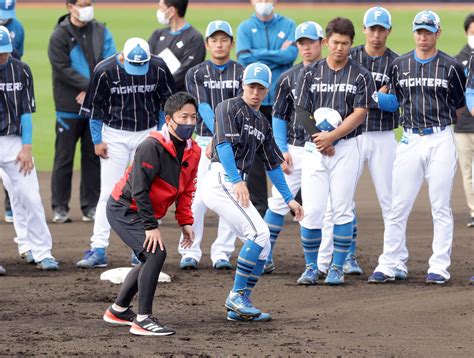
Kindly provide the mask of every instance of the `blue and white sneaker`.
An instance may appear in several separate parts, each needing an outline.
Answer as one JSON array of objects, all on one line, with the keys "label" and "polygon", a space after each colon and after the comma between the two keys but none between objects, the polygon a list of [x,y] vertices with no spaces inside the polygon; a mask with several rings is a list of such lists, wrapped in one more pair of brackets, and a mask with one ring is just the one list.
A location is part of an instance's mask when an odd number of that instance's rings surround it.
[{"label": "blue and white sneaker", "polygon": [[231,270],[234,268],[232,264],[231,264],[229,260],[221,259],[219,259],[214,263],[213,268],[220,270]]},{"label": "blue and white sneaker", "polygon": [[6,210],[5,212],[4,219],[6,223],[13,223],[14,219],[12,210]]},{"label": "blue and white sneaker", "polygon": [[429,273],[426,278],[426,283],[429,284],[444,284],[448,281],[444,276],[434,273]]},{"label": "blue and white sneaker", "polygon": [[368,283],[383,283],[390,282],[395,280],[395,277],[388,276],[381,272],[377,271],[376,271],[371,275],[370,275],[368,279]]},{"label": "blue and white sneaker", "polygon": [[236,312],[239,315],[250,319],[250,318],[258,316],[262,313],[260,310],[254,307],[246,293],[245,290],[240,290],[236,292],[231,291],[225,302],[225,307],[232,311]]},{"label": "blue and white sneaker", "polygon": [[402,270],[397,268],[395,271],[395,280],[404,281],[402,280],[407,280],[407,272],[406,272]]},{"label": "blue and white sneaker", "polygon": [[34,264],[35,262],[35,261],[32,254],[31,250],[28,250],[20,255],[21,258],[26,260],[25,261],[29,264]]},{"label": "blue and white sneaker", "polygon": [[138,258],[132,250],[131,257],[131,266],[134,267],[135,267],[141,264],[140,260]]},{"label": "blue and white sneaker", "polygon": [[54,271],[59,269],[59,263],[53,258],[46,258],[41,261],[37,263],[37,267],[44,271]]},{"label": "blue and white sneaker", "polygon": [[236,321],[257,322],[261,322],[270,321],[272,316],[268,313],[263,312],[258,316],[249,318],[240,316],[240,315],[233,311],[228,311],[227,318],[227,320],[232,321]]},{"label": "blue and white sneaker", "polygon": [[193,258],[189,257],[186,257],[182,259],[180,263],[180,268],[186,270],[192,270],[197,268],[198,264],[197,260]]},{"label": "blue and white sneaker", "polygon": [[318,280],[318,270],[314,269],[312,265],[307,265],[305,270],[297,281],[298,286],[299,285],[316,285]]},{"label": "blue and white sneaker", "polygon": [[332,265],[329,269],[325,280],[325,284],[330,285],[340,285],[344,284],[344,274],[343,269],[335,265]]},{"label": "blue and white sneaker", "polygon": [[81,260],[76,263],[76,267],[85,269],[98,268],[102,268],[107,267],[108,263],[108,259],[105,252],[105,249],[95,249],[86,251],[84,256]]},{"label": "blue and white sneaker", "polygon": [[361,275],[363,274],[363,270],[358,263],[357,259],[356,259],[355,255],[349,255],[343,265],[343,272],[344,274],[353,275]]},{"label": "blue and white sneaker", "polygon": [[266,261],[264,265],[264,268],[263,273],[266,274],[271,274],[276,268],[274,264],[273,260],[269,261]]}]

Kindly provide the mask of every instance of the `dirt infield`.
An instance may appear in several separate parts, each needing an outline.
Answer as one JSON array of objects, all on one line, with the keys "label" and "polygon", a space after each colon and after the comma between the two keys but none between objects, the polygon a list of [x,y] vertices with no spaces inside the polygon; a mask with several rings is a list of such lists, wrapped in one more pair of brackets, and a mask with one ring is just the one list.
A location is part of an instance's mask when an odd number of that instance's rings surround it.
[{"label": "dirt infield", "polygon": [[[455,234],[451,283],[444,287],[425,286],[424,279],[431,248],[432,227],[426,188],[421,192],[409,224],[410,274],[408,282],[383,285],[367,285],[367,274],[360,277],[348,277],[345,287],[297,287],[295,282],[304,265],[297,224],[290,222],[279,240],[276,252],[277,271],[261,280],[255,293],[254,304],[273,313],[274,321],[259,324],[226,322],[223,304],[232,282],[231,272],[215,272],[209,266],[209,239],[204,242],[204,255],[199,271],[182,272],[177,268],[179,260],[176,248],[178,231],[171,215],[167,216],[162,227],[168,251],[164,271],[172,275],[172,283],[158,286],[154,309],[161,320],[177,330],[176,336],[161,338],[139,338],[129,335],[126,328],[113,328],[101,320],[102,313],[115,297],[118,286],[98,280],[102,270],[80,271],[73,266],[87,245],[93,225],[80,222],[77,194],[73,201],[72,215],[74,223],[62,225],[49,224],[54,236],[54,253],[61,262],[61,272],[45,273],[19,260],[13,240],[12,225],[0,223],[0,262],[8,269],[8,276],[0,278],[0,355],[26,355],[149,356],[154,355],[177,356],[343,356],[466,357],[472,354],[473,287],[468,285],[467,278],[474,273],[472,244],[474,229],[465,228],[467,217],[461,182],[458,174],[453,196]],[[382,246],[382,221],[370,179],[365,173],[357,193],[360,238],[359,251],[360,262],[368,273],[374,268]],[[129,253],[115,235],[109,251],[112,267],[128,265]],[[49,174],[40,174],[42,193],[49,217]],[[207,235],[211,239],[215,234],[216,217],[209,215]]]}]

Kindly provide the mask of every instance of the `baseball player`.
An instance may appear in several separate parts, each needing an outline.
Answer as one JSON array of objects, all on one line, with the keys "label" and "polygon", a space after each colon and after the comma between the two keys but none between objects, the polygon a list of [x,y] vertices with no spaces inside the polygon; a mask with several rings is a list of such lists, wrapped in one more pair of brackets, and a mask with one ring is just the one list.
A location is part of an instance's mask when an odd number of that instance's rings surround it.
[{"label": "baseball player", "polygon": [[[466,89],[466,105],[468,109],[472,116],[474,116],[474,48],[471,52],[471,55],[468,62],[468,77]],[[471,276],[469,279],[470,284],[474,284],[474,276]]]},{"label": "baseball player", "polygon": [[[375,85],[369,72],[355,61],[349,58],[350,51],[355,32],[352,22],[348,19],[339,17],[330,21],[326,29],[328,57],[308,68],[298,82],[296,90],[296,120],[308,123],[315,120],[320,121],[318,133],[312,134],[312,142],[306,142],[302,160],[302,198],[306,216],[301,222],[301,238],[306,264],[306,269],[298,280],[299,284],[316,284],[318,279],[317,255],[321,242],[323,223],[329,197],[332,211],[334,246],[333,260],[324,282],[330,285],[340,285],[344,283],[344,275],[342,267],[346,259],[352,239],[354,214],[352,202],[359,170],[359,154],[356,137],[361,133],[358,127],[365,118],[369,109],[375,106],[372,97],[375,91]],[[342,124],[331,123],[331,117],[338,119]]]},{"label": "baseball player", "polygon": [[433,218],[433,253],[429,261],[429,266],[426,283],[445,284],[450,279],[449,269],[453,235],[453,220],[451,206],[451,195],[456,166],[456,153],[451,126],[464,108],[465,102],[464,94],[466,79],[462,67],[456,60],[437,49],[436,44],[441,34],[441,26],[439,16],[431,10],[425,10],[417,14],[413,21],[413,35],[416,46],[414,50],[394,60],[389,71],[390,84],[395,96],[381,95],[379,102],[381,108],[386,108],[384,99],[389,96],[395,105],[392,110],[398,110],[398,102],[403,111],[399,121],[403,129],[403,136],[399,143],[393,168],[392,187],[392,203],[384,234],[384,249],[374,273],[367,280],[372,283],[382,283],[394,280],[397,267],[408,273],[408,269],[405,262],[400,262],[400,251],[406,246],[406,228],[408,217],[424,179],[427,181]]},{"label": "baseball player", "polygon": [[[276,96],[273,111],[272,125],[276,143],[283,154],[285,160],[282,164],[282,168],[285,175],[285,179],[293,196],[301,189],[301,160],[305,142],[310,140],[303,127],[295,120],[294,97],[298,79],[306,67],[321,59],[322,41],[325,33],[320,25],[311,21],[298,25],[295,31],[295,41],[303,61],[281,75],[275,90]],[[272,253],[277,239],[284,224],[284,217],[289,211],[288,206],[277,188],[272,186],[272,195],[268,201],[268,207],[264,219],[270,230],[271,249],[264,267],[264,272],[269,273],[275,270]]]},{"label": "baseball player", "polygon": [[[132,269],[126,278],[115,303],[108,308],[103,317],[106,322],[122,325],[131,325],[130,332],[136,335],[152,336],[171,335],[175,333],[173,329],[163,326],[152,314],[153,301],[159,275],[166,257],[166,250],[159,228],[158,219],[164,216],[171,205],[176,202],[176,219],[182,228],[183,236],[182,245],[188,247],[192,244],[193,236],[192,226],[193,220],[191,204],[196,186],[196,178],[200,156],[200,147],[191,139],[196,123],[197,104],[193,96],[181,92],[170,96],[165,105],[166,123],[160,132],[153,131],[138,147],[131,166],[115,187],[107,204],[107,216],[111,225],[126,245],[133,249],[141,263]],[[130,303],[137,292],[139,297],[138,316],[131,310]]]},{"label": "baseball player", "polygon": [[0,167],[11,182],[14,196],[18,199],[20,204],[26,211],[27,219],[27,237],[33,260],[37,263],[38,267],[44,270],[56,270],[60,267],[51,253],[52,245],[51,235],[46,224],[44,210],[39,192],[39,186],[32,156],[32,114],[35,110],[35,105],[32,74],[28,65],[12,57],[13,46],[8,29],[0,25],[0,85],[2,114],[0,118]]},{"label": "baseball player", "polygon": [[87,251],[83,259],[77,262],[77,267],[82,268],[106,267],[108,262],[106,251],[109,243],[110,227],[106,217],[106,203],[114,186],[122,176],[138,145],[157,125],[161,111],[166,100],[174,91],[174,81],[164,61],[158,57],[150,55],[148,43],[144,40],[139,38],[132,38],[126,41],[122,53],[109,57],[96,66],[80,114],[89,118],[93,143],[95,147],[95,153],[101,158],[101,192],[96,212],[93,235],[91,239],[91,250]]},{"label": "baseball player", "polygon": [[[243,70],[242,66],[230,59],[230,52],[234,44],[232,28],[228,22],[217,20],[208,24],[206,31],[206,46],[210,54],[210,59],[190,69],[186,75],[186,83],[187,91],[197,99],[198,105],[198,120],[195,132],[196,136],[195,140],[201,148],[201,158],[199,166],[196,195],[193,201],[192,207],[194,219],[193,229],[195,237],[192,247],[185,249],[179,244],[179,252],[182,257],[180,268],[196,268],[202,256],[200,245],[203,236],[204,218],[207,208],[202,199],[202,179],[209,168],[211,143],[214,130],[214,112],[216,105],[226,99],[236,97],[241,90],[241,85]],[[227,223],[221,218],[218,225],[217,238],[211,247],[211,259],[215,269],[233,269],[229,260],[235,248],[235,236]]]},{"label": "baseball player", "polygon": [[250,295],[263,271],[264,264],[270,250],[270,235],[268,227],[249,198],[249,193],[245,181],[256,155],[260,156],[264,162],[269,177],[285,199],[288,206],[295,211],[295,219],[300,220],[303,215],[302,207],[295,201],[286,183],[280,165],[284,160],[280,151],[274,141],[270,125],[259,111],[260,105],[267,94],[271,83],[271,70],[263,63],[255,63],[246,67],[243,76],[243,96],[225,100],[219,104],[216,109],[213,156],[211,162],[211,167],[203,179],[203,200],[207,207],[226,220],[237,237],[241,238],[244,244],[239,254],[233,288],[226,300],[229,320],[250,320],[265,321],[270,319],[270,315],[254,307],[250,300]]}]

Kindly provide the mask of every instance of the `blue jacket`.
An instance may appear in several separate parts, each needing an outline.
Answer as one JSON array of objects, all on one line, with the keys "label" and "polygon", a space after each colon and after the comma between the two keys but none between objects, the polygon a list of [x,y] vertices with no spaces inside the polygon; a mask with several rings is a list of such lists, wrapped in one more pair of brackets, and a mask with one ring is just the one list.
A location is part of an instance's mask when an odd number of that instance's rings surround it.
[{"label": "blue jacket", "polygon": [[287,40],[294,41],[295,29],[295,24],[293,20],[275,13],[271,20],[265,22],[258,19],[254,13],[250,18],[239,25],[237,33],[237,56],[238,60],[244,67],[255,62],[261,62],[269,66],[272,71],[272,83],[269,94],[264,100],[263,105],[273,105],[276,85],[281,74],[290,68],[297,56],[297,47],[293,44],[286,49],[281,51],[282,44]]},{"label": "blue jacket", "polygon": [[23,55],[24,47],[24,29],[21,23],[16,19],[10,19],[5,26],[9,31],[11,39],[12,39],[13,53],[12,52],[13,57],[20,59]]}]

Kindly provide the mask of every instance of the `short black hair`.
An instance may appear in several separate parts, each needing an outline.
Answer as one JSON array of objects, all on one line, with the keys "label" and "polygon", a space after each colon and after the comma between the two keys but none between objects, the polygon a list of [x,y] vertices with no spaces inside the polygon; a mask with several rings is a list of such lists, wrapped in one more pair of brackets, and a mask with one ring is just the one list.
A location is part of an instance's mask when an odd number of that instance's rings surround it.
[{"label": "short black hair", "polygon": [[186,92],[179,92],[170,96],[167,100],[164,107],[165,114],[171,116],[175,113],[183,108],[187,104],[191,104],[197,109],[197,104],[196,100],[193,96]]},{"label": "short black hair", "polygon": [[165,5],[168,7],[173,7],[177,9],[178,13],[179,16],[183,18],[185,16],[188,4],[188,0],[164,0]]},{"label": "short black hair", "polygon": [[467,32],[469,27],[470,27],[471,23],[473,23],[474,21],[474,13],[470,13],[466,18],[464,22],[464,28],[465,32]]},{"label": "short black hair", "polygon": [[340,17],[336,17],[329,22],[326,28],[326,36],[328,39],[335,33],[349,36],[352,42],[353,42],[355,35],[355,31],[354,26],[351,20],[347,18]]},{"label": "short black hair", "polygon": [[[66,4],[76,4],[78,0],[66,0]],[[92,0],[92,3],[95,3],[95,0]]]}]

